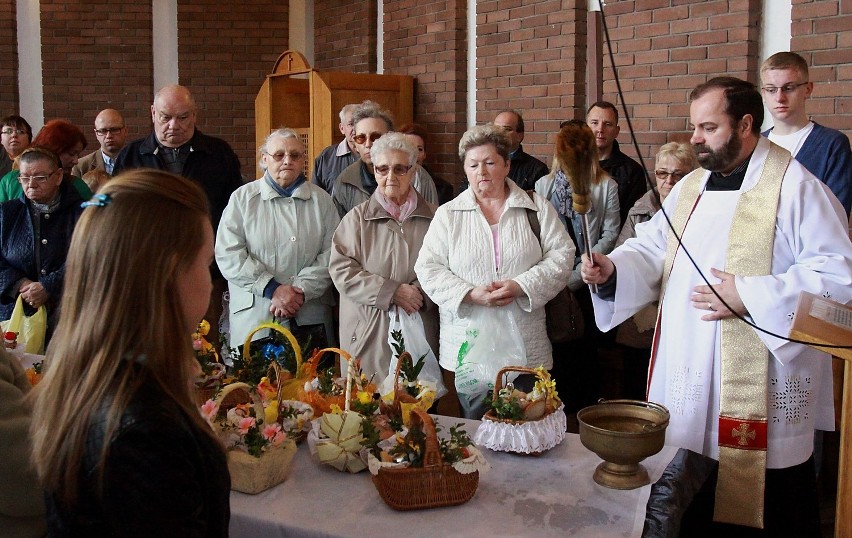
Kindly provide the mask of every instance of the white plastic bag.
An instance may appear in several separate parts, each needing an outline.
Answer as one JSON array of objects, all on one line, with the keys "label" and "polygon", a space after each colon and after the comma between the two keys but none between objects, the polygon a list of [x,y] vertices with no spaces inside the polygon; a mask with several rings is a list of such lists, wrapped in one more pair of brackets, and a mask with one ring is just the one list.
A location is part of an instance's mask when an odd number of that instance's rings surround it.
[{"label": "white plastic bag", "polygon": [[[466,334],[466,339],[459,348],[455,374],[455,383],[458,393],[469,398],[483,393],[494,388],[494,384],[498,371],[507,366],[526,366],[527,362],[525,349],[520,330],[509,307],[478,307],[473,308]],[[510,375],[510,381],[519,374],[515,372]]]},{"label": "white plastic bag", "polygon": [[380,393],[385,394],[393,391],[398,357],[394,347],[395,341],[391,334],[395,331],[401,331],[405,349],[410,354],[415,365],[424,356],[424,364],[418,377],[419,381],[425,385],[434,386],[436,400],[449,392],[444,385],[438,360],[426,337],[422,319],[418,311],[410,315],[396,306],[391,306],[388,313],[390,320],[388,334],[388,343],[393,351],[392,353],[388,375],[380,386]]}]

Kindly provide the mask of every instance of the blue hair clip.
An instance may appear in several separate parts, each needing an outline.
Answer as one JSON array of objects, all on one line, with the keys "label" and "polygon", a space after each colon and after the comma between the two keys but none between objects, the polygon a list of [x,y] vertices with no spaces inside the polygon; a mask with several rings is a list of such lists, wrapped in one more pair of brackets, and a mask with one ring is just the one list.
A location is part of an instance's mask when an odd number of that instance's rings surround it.
[{"label": "blue hair clip", "polygon": [[111,196],[107,194],[95,194],[90,200],[85,202],[81,203],[81,207],[84,208],[91,206],[104,207],[110,204],[112,200]]}]

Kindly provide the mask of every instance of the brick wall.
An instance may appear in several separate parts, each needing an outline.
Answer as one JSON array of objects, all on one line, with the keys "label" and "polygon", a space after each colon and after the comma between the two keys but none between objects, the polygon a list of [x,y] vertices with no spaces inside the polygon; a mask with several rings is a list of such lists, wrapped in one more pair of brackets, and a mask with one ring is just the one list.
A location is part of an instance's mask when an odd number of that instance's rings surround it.
[{"label": "brick wall", "polygon": [[92,131],[94,118],[102,108],[116,108],[125,116],[131,138],[150,131],[150,105],[152,93],[151,26],[151,14],[150,5],[93,0],[85,2],[70,2],[62,0],[41,0],[41,27],[45,120],[64,118],[79,126],[88,140],[88,151],[97,148],[97,141]]},{"label": "brick wall", "polygon": [[514,108],[521,112],[525,121],[524,149],[546,163],[551,163],[553,152],[553,137],[561,121],[575,117],[582,117],[585,100],[586,3],[552,0],[529,1],[513,0],[489,0],[477,2],[477,123],[492,121],[501,109]]},{"label": "brick wall", "polygon": [[814,82],[814,90],[808,102],[808,112],[818,123],[844,131],[849,136],[852,132],[852,0],[793,0],[792,50],[801,53],[809,65],[810,80]]},{"label": "brick wall", "polygon": [[467,55],[466,20],[467,4],[465,0],[450,1],[386,0],[384,4],[384,73],[416,76],[415,119],[428,129],[430,137],[427,141],[427,166],[440,177],[455,183],[462,174],[461,165],[456,155],[458,141],[466,128],[466,83]]},{"label": "brick wall", "polygon": [[315,59],[314,68],[323,70],[344,71],[360,73],[375,73],[377,68],[376,56],[377,6],[375,1],[354,2],[343,0],[315,0],[314,5],[314,53]]},{"label": "brick wall", "polygon": [[[604,12],[612,43],[615,62],[625,101],[646,167],[650,170],[653,166],[653,157],[660,146],[669,141],[689,141],[688,125],[689,117],[688,93],[697,85],[715,76],[726,74],[758,83],[760,0],[635,0],[607,4]],[[621,131],[619,142],[622,150],[632,156],[636,155],[622,111],[622,103],[617,93],[605,42],[603,98],[616,104],[619,108]]]},{"label": "brick wall", "polygon": [[19,109],[18,78],[17,42],[16,4],[15,0],[5,0],[0,3],[0,117],[13,113],[17,113]]},{"label": "brick wall", "polygon": [[[759,28],[762,0],[618,0],[605,6],[622,84],[644,156],[650,157],[664,141],[687,138],[688,90],[713,75],[727,73],[757,81]],[[583,116],[587,101],[585,85],[586,19],[585,3],[566,0],[482,0],[477,3],[477,122],[489,121],[500,108],[517,107],[527,118],[526,150],[549,162],[552,135],[561,119]],[[150,133],[149,106],[153,95],[150,4],[41,0],[45,118],[66,117],[82,127],[94,148],[91,124],[97,111],[109,105],[124,112],[132,138]],[[264,0],[235,4],[210,0],[179,0],[179,81],[193,89],[200,106],[199,128],[229,141],[239,153],[246,176],[254,177],[253,104],[258,87],[279,53],[287,48],[288,4]],[[385,71],[416,76],[415,118],[433,132],[428,163],[447,179],[458,181],[455,146],[466,125],[466,0],[385,0]],[[816,88],[808,110],[820,122],[852,133],[852,0],[793,0],[793,49],[803,54],[811,65]],[[315,65],[317,69],[376,72],[376,2],[314,1]],[[15,0],[0,0],[1,102],[4,114],[18,110],[18,84]],[[604,58],[604,97],[617,102],[611,68]],[[622,147],[632,155],[626,125],[622,123]]]},{"label": "brick wall", "polygon": [[255,0],[248,2],[222,2],[218,0],[180,0],[178,4],[178,55],[180,83],[192,91],[199,108],[198,127],[204,133],[222,138],[231,145],[240,159],[245,179],[255,179],[256,149],[254,129],[254,103],[257,93],[267,74],[271,72],[279,55],[288,48],[289,20],[289,5],[287,1]]}]

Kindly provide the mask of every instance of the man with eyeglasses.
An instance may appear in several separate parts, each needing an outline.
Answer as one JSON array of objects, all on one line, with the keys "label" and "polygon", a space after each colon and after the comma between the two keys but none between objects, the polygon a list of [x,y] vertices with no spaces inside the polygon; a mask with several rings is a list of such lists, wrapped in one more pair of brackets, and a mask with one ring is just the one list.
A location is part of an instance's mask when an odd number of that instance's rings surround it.
[{"label": "man with eyeglasses", "polygon": [[510,149],[510,170],[508,176],[521,188],[525,190],[533,189],[537,180],[548,174],[549,170],[546,164],[524,151],[522,144],[525,134],[525,126],[523,118],[520,112],[516,110],[504,110],[497,115],[493,123],[507,132],[512,145]]},{"label": "man with eyeglasses", "polygon": [[812,95],[813,83],[809,81],[809,71],[807,63],[800,55],[793,52],[778,52],[765,60],[761,68],[761,92],[763,100],[773,119],[774,126],[762,134],[772,141],[788,150],[807,169],[826,184],[842,204],[848,217],[852,204],[852,152],[849,139],[841,132],[821,125],[811,120],[806,111],[806,100]]},{"label": "man with eyeglasses", "polygon": [[79,159],[78,163],[72,168],[72,175],[79,177],[94,169],[100,169],[106,171],[109,175],[113,175],[115,160],[125,145],[127,132],[124,119],[116,109],[104,109],[96,116],[94,124],[94,133],[100,144],[100,149]]},{"label": "man with eyeglasses", "polygon": [[354,125],[352,119],[352,114],[357,108],[358,104],[348,104],[343,107],[339,114],[340,122],[338,127],[344,138],[339,144],[333,144],[325,148],[315,159],[313,170],[312,182],[332,194],[335,181],[343,170],[358,160],[359,156],[353,139],[354,133]]},{"label": "man with eyeglasses", "polygon": [[[393,131],[393,121],[390,111],[383,108],[377,103],[368,100],[361,103],[352,115],[354,130],[353,140],[361,159],[343,170],[337,178],[333,188],[332,196],[341,218],[357,205],[368,200],[376,189],[378,184],[375,175],[370,151],[374,142],[389,132]],[[425,171],[412,181],[412,187],[431,203],[438,206],[437,190],[431,177]]]}]

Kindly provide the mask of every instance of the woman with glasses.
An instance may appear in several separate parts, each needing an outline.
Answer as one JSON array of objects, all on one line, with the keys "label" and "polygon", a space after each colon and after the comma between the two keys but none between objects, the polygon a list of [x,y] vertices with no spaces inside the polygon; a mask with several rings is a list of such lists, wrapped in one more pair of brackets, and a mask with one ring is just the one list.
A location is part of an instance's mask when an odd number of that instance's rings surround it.
[{"label": "woman with glasses", "polygon": [[64,180],[59,158],[48,150],[32,146],[20,155],[20,170],[19,183],[24,195],[0,204],[0,319],[9,319],[19,295],[23,301],[25,315],[32,315],[42,306],[46,306],[47,316],[46,342],[48,341],[57,322],[57,309],[61,297],[65,272],[65,262],[73,230],[82,210],[80,205],[83,200],[77,191]]},{"label": "woman with glasses", "polygon": [[[287,327],[293,319],[299,325],[323,325],[327,342],[334,344],[334,334],[328,266],[332,236],[339,222],[339,217],[329,194],[320,187],[306,181],[304,173],[306,158],[304,145],[292,129],[278,129],[271,133],[260,148],[260,168],[265,172],[262,177],[239,188],[232,194],[218,226],[215,249],[216,262],[227,281],[230,293],[229,312],[230,344],[235,347],[243,342],[249,332],[261,323],[280,318]],[[260,331],[254,338],[264,337],[266,331]]]},{"label": "woman with glasses", "polygon": [[329,270],[332,279],[340,295],[340,340],[351,354],[360,358],[364,373],[379,380],[388,375],[392,351],[388,343],[389,309],[393,305],[409,314],[419,311],[432,351],[438,350],[438,322],[437,307],[423,293],[414,270],[414,264],[436,208],[413,188],[412,179],[416,170],[417,150],[401,133],[388,133],[374,143],[371,151],[377,186],[371,197],[346,214],[334,235]]},{"label": "woman with glasses", "polygon": [[25,119],[17,115],[10,115],[0,120],[0,139],[5,150],[6,151],[0,152],[0,178],[18,166],[13,162],[20,154],[25,149],[30,145],[32,138],[32,129]]},{"label": "woman with glasses", "polygon": [[[470,187],[446,204],[439,207],[415,264],[416,275],[426,294],[440,307],[440,365],[448,371],[455,372],[459,348],[465,340],[470,317],[478,309],[504,308],[513,315],[524,343],[529,368],[553,366],[552,348],[546,333],[544,305],[567,284],[575,248],[550,203],[538,194],[529,195],[508,178],[510,138],[502,128],[489,124],[472,127],[464,134],[459,144],[459,152]],[[463,416],[480,419],[487,409],[484,393],[460,400]],[[522,390],[531,390],[534,376],[529,375],[526,380],[516,379],[515,386]],[[533,212],[540,225],[540,238],[536,238],[531,226],[529,212]]]},{"label": "woman with glasses", "polygon": [[[354,111],[352,117],[354,133],[353,137],[360,159],[342,171],[334,183],[333,196],[341,218],[353,208],[371,197],[377,186],[377,181],[373,168],[371,149],[375,142],[394,128],[391,113],[373,101],[365,101]],[[434,182],[427,172],[414,176],[413,187],[429,202],[437,205],[438,197]]]},{"label": "woman with glasses", "polygon": [[33,139],[32,129],[28,122],[22,117],[17,115],[10,115],[0,119],[0,140],[10,159],[14,160],[29,146]]},{"label": "woman with glasses", "polygon": [[[636,235],[636,226],[651,219],[658,211],[674,185],[698,166],[695,153],[691,144],[671,142],[662,146],[656,155],[655,170],[656,186],[637,201],[628,213],[626,221],[616,242],[616,247]],[[621,324],[617,329],[616,342],[624,346],[622,350],[625,356],[624,367],[624,396],[636,399],[646,399],[646,383],[654,328],[656,321],[657,305],[650,305]]]},{"label": "woman with glasses", "polygon": [[[78,127],[65,120],[55,119],[47,122],[32,141],[32,146],[46,149],[60,158],[63,180],[74,187],[83,199],[88,200],[93,193],[82,179],[71,174],[72,168],[78,163],[79,154],[87,147],[87,142],[83,133]],[[13,170],[0,179],[0,202],[17,198],[22,194],[21,186],[18,180],[18,170]]]}]

